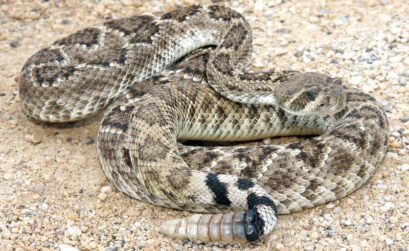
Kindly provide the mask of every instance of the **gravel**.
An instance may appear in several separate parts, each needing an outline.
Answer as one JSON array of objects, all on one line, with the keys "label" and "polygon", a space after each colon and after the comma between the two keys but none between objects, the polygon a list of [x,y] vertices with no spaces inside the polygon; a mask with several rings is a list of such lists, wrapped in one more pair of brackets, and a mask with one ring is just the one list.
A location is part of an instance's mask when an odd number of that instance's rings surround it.
[{"label": "gravel", "polygon": [[225,248],[231,250],[269,250],[277,248],[284,250],[359,250],[363,249],[394,250],[406,250],[409,245],[409,178],[408,171],[409,155],[409,105],[409,59],[409,7],[407,0],[285,1],[239,1],[221,2],[243,13],[253,27],[255,49],[252,69],[264,71],[268,69],[310,71],[320,72],[343,78],[347,84],[369,93],[380,101],[387,113],[391,131],[389,151],[381,167],[364,187],[346,198],[296,214],[280,216],[274,232],[256,244],[204,244],[171,240],[158,233],[159,226],[166,219],[185,216],[190,214],[150,205],[130,198],[114,189],[109,183],[99,165],[94,141],[97,135],[100,118],[65,126],[52,126],[41,123],[36,124],[26,118],[21,110],[16,79],[23,64],[33,53],[54,41],[77,30],[105,20],[149,12],[169,11],[180,5],[207,2],[188,0],[177,1],[105,0],[79,1],[28,1],[12,0],[0,6],[0,135],[2,142],[0,149],[0,250],[128,250],[132,249],[155,250],[216,250]]},{"label": "gravel", "polygon": [[401,119],[402,123],[403,121],[404,123],[409,121],[409,116],[403,116]]}]

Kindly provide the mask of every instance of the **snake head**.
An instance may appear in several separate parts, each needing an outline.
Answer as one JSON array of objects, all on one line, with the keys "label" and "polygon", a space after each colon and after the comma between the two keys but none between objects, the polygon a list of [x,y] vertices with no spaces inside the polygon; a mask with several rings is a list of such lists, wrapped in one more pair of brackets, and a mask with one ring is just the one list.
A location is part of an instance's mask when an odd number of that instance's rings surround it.
[{"label": "snake head", "polygon": [[312,73],[301,73],[295,72],[289,75],[288,78],[280,82],[278,87],[275,93],[277,105],[289,113],[297,115],[323,115],[332,114],[337,112],[344,108],[346,96],[344,90],[341,79],[330,77],[322,74]]}]

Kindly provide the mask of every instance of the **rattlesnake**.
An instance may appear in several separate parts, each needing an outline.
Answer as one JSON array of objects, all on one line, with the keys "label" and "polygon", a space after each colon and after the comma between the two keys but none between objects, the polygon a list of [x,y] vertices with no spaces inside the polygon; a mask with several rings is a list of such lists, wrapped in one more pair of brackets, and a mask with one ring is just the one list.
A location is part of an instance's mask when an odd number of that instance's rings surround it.
[{"label": "rattlesnake", "polygon": [[[252,36],[250,26],[241,14],[229,8],[213,5],[185,7],[159,16],[139,16],[109,21],[101,25],[85,29],[54,42],[51,46],[36,53],[23,66],[19,80],[20,93],[25,113],[33,119],[54,122],[76,121],[92,116],[110,105],[104,115],[97,141],[99,160],[107,177],[118,189],[139,200],[166,207],[199,212],[224,213],[212,215],[195,215],[186,219],[176,219],[163,224],[162,231],[169,235],[183,239],[207,241],[254,241],[272,231],[278,215],[294,212],[344,197],[357,189],[370,178],[385,155],[388,143],[388,122],[384,113],[374,98],[357,90],[344,87],[341,80],[316,73],[283,72],[251,73],[242,72],[250,57],[252,49]],[[179,144],[177,140],[241,141],[287,135],[321,135],[299,141],[280,145],[186,146]]]}]

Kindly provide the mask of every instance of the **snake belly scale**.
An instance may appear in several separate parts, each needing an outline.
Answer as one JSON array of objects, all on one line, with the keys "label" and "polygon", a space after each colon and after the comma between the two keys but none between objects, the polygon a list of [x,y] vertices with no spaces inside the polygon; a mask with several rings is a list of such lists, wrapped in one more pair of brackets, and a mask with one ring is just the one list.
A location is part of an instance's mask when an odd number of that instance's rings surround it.
[{"label": "snake belly scale", "polygon": [[[209,214],[196,214],[185,219],[176,219],[163,223],[162,230],[165,234],[181,239],[230,242],[255,241],[273,230],[278,215],[296,212],[347,196],[365,183],[375,171],[387,151],[389,129],[386,115],[374,98],[360,91],[343,86],[342,80],[315,73],[303,73],[291,71],[260,73],[244,72],[252,52],[252,33],[249,25],[242,15],[226,7],[212,5],[184,7],[156,17],[144,15],[109,21],[101,25],[85,29],[61,39],[36,53],[25,63],[20,74],[19,87],[24,112],[32,119],[53,122],[65,122],[86,119],[106,109],[98,134],[97,147],[100,163],[108,179],[121,191],[136,199],[156,205]],[[242,141],[288,135],[319,135],[302,141],[277,145],[218,146],[189,146],[180,144],[177,140]]]}]

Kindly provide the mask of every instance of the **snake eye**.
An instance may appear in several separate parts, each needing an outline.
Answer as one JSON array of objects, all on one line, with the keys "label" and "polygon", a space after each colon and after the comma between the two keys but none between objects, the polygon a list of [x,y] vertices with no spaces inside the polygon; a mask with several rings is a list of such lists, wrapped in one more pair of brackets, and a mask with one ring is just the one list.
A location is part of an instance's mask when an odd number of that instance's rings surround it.
[{"label": "snake eye", "polygon": [[316,94],[312,92],[308,91],[306,92],[305,93],[308,99],[311,99],[309,100],[314,101],[316,98]]}]

